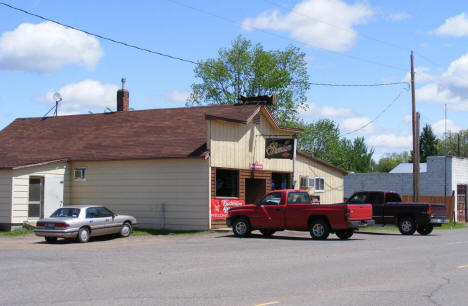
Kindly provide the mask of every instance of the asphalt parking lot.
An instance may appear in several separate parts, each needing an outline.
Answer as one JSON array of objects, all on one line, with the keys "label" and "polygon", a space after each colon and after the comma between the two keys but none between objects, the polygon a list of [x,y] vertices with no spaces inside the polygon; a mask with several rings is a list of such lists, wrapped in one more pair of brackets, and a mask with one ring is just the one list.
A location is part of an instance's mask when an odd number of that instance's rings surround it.
[{"label": "asphalt parking lot", "polygon": [[468,229],[434,231],[430,236],[403,236],[396,232],[382,231],[355,234],[349,241],[337,240],[333,234],[327,241],[312,241],[308,233],[282,231],[269,240],[258,235],[245,239],[235,238],[229,231],[180,236],[132,236],[128,238],[99,238],[84,244],[62,241],[56,244],[45,244],[41,238],[33,236],[17,237],[0,237],[0,305],[229,305],[461,305],[465,305],[468,298],[466,287],[468,280]]}]

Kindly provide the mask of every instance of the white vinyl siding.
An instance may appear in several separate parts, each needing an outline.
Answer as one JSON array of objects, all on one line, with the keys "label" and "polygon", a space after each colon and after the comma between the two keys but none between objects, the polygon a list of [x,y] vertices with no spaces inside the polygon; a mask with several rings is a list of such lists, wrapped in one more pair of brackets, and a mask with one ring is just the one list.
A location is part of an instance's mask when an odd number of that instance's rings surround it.
[{"label": "white vinyl siding", "polygon": [[28,220],[29,189],[29,179],[31,176],[36,177],[44,177],[51,176],[58,177],[63,179],[67,167],[65,162],[59,162],[50,164],[13,170],[12,175],[12,219],[11,223],[21,223]]},{"label": "white vinyl siding", "polygon": [[9,170],[0,170],[0,223],[9,224],[11,221],[11,209],[12,195],[11,190],[12,192],[12,172]]},{"label": "white vinyl siding", "polygon": [[86,167],[86,181],[79,181],[71,180],[70,205],[89,205],[94,204],[103,205],[120,214],[127,214],[136,217],[139,228],[163,228],[171,230],[207,230],[210,226],[210,192],[209,187],[210,171],[208,161],[203,159],[167,159],[163,160],[137,161],[93,162],[72,162],[72,168]]},{"label": "white vinyl siding", "polygon": [[[344,196],[344,183],[343,174],[331,168],[307,158],[301,155],[297,155],[296,160],[296,189],[300,188],[300,177],[314,179],[314,185],[311,185],[305,189],[312,195],[320,196],[320,204],[330,204],[343,202]],[[325,191],[316,191],[316,178],[324,178],[324,187]]]},{"label": "white vinyl siding", "polygon": [[209,147],[210,153],[211,167],[242,169],[249,169],[249,164],[257,162],[262,165],[264,170],[275,171],[292,172],[292,159],[265,159],[265,138],[292,138],[294,133],[276,129],[267,119],[263,113],[259,113],[259,125],[253,120],[248,124],[234,123],[217,120],[208,120],[208,139],[210,139]]}]

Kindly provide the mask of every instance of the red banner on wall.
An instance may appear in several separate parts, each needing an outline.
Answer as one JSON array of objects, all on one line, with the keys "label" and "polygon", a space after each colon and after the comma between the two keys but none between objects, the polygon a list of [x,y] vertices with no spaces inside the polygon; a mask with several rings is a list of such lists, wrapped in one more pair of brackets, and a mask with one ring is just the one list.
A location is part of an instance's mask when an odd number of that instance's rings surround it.
[{"label": "red banner on wall", "polygon": [[212,199],[211,202],[211,219],[226,219],[228,211],[231,207],[242,206],[246,203],[244,200],[230,199]]}]

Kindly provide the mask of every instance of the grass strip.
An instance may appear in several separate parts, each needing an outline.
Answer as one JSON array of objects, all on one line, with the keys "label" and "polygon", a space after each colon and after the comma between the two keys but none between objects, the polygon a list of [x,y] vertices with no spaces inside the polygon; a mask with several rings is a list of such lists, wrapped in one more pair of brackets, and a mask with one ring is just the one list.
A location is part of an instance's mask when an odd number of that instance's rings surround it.
[{"label": "grass strip", "polygon": [[32,229],[19,229],[17,230],[1,232],[0,233],[1,236],[11,237],[15,237],[26,236],[34,233],[34,230]]}]

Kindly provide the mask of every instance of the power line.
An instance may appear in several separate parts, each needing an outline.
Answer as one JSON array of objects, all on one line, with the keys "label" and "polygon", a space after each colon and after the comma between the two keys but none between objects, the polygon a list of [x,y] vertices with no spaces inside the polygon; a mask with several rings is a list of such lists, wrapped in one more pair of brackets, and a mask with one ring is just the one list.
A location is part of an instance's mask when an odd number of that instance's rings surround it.
[{"label": "power line", "polygon": [[312,83],[314,82],[308,84],[315,86],[322,86],[341,87],[373,87],[388,86],[399,85],[404,84],[409,86],[410,85],[409,82],[398,82],[384,83],[364,84],[345,84],[325,83]]},{"label": "power line", "polygon": [[398,94],[382,111],[373,119],[368,122],[362,126],[356,129],[343,133],[340,134],[340,137],[347,135],[352,134],[361,130],[365,128],[374,122],[378,119],[402,96],[402,94],[409,91],[409,88],[403,88]]},{"label": "power line", "polygon": [[190,63],[196,65],[202,65],[195,61],[164,53],[157,51],[152,50],[128,43],[111,38],[98,34],[94,33],[75,27],[68,25],[52,19],[48,18],[11,5],[0,1],[0,4],[7,7],[12,9],[43,20],[52,22],[59,25],[93,36],[98,38],[128,47],[132,48],[149,53],[154,54],[165,57],[184,62]]},{"label": "power line", "polygon": [[[348,58],[363,62],[388,68],[401,71],[406,71],[408,70],[403,68],[383,63],[378,62],[364,58],[347,54],[345,54],[335,51],[319,47],[314,47],[322,51],[323,51],[332,53],[339,56]],[[227,22],[235,24],[242,27],[242,23],[223,16],[218,15],[214,13],[177,1],[173,0],[165,0],[172,3],[198,12],[213,17],[223,20]],[[308,46],[306,43],[281,35],[261,29],[255,28],[257,30],[268,35],[280,38],[284,40],[292,41],[292,42],[303,45]]]}]

